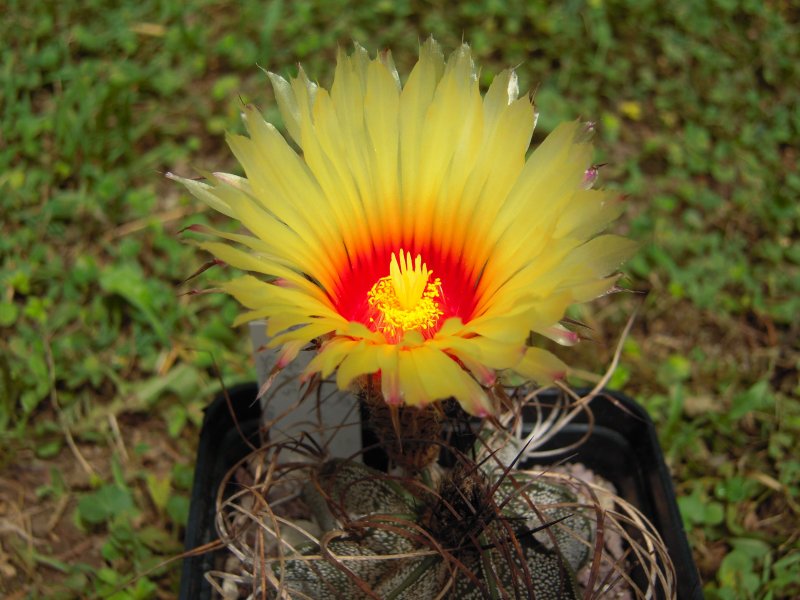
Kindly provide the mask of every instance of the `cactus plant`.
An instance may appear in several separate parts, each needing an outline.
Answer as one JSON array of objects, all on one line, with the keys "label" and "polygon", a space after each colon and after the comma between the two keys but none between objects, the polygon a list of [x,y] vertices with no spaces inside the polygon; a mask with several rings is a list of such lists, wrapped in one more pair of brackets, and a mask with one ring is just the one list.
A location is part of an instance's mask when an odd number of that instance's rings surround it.
[{"label": "cactus plant", "polygon": [[[301,492],[325,538],[336,535],[323,547],[309,542],[296,549],[301,556],[332,555],[342,561],[289,559],[273,568],[287,590],[323,600],[329,598],[368,598],[365,585],[381,598],[407,599],[434,598],[449,586],[448,597],[476,599],[504,590],[506,594],[524,590],[544,600],[579,597],[574,573],[588,561],[593,534],[591,520],[567,506],[576,504],[576,496],[568,489],[523,473],[507,473],[501,481],[494,481],[475,468],[469,477],[444,478],[439,490],[424,490],[421,485],[406,484],[360,463],[335,459],[321,464]],[[451,572],[445,558],[428,552],[432,547],[422,532],[446,548],[446,552],[464,566]],[[466,493],[484,505],[472,507],[471,514],[448,513]],[[412,554],[400,559],[390,556]],[[459,503],[464,509],[470,502]]]},{"label": "cactus plant", "polygon": [[[463,417],[495,423],[514,408],[504,387],[517,379],[546,385],[563,380],[568,368],[558,357],[535,344],[535,333],[569,347],[581,338],[564,325],[568,307],[617,290],[618,268],[636,246],[626,238],[600,234],[620,213],[620,204],[606,192],[591,189],[597,172],[591,161],[591,123],[562,123],[527,157],[537,116],[530,95],[520,97],[516,75],[511,69],[497,75],[484,97],[469,45],[464,44],[447,58],[432,38],[421,46],[419,61],[403,85],[388,51],[373,58],[358,44],[351,55],[340,52],[331,93],[312,82],[302,70],[290,81],[270,73],[279,109],[300,154],[252,106],[244,107],[244,121],[250,137],[229,136],[230,146],[245,170],[245,177],[215,172],[206,183],[171,175],[212,208],[242,223],[248,234],[233,234],[198,225],[188,230],[225,240],[198,243],[216,257],[213,266],[226,265],[252,273],[220,284],[246,308],[238,322],[266,319],[270,347],[280,348],[275,367],[260,390],[263,396],[276,375],[308,347],[314,353],[301,372],[309,390],[334,374],[338,389],[359,394],[396,477],[351,460],[323,460],[324,448],[313,460],[289,466],[276,460],[281,450],[273,445],[261,487],[233,496],[234,521],[218,518],[222,537],[242,560],[255,589],[309,598],[380,598],[401,599],[505,597],[576,598],[582,594],[575,573],[599,552],[592,541],[604,515],[579,499],[567,484],[457,452],[457,466],[443,471],[438,464],[446,402],[456,401]],[[240,533],[238,525],[250,519],[254,529]],[[306,510],[299,522],[288,506]]]}]

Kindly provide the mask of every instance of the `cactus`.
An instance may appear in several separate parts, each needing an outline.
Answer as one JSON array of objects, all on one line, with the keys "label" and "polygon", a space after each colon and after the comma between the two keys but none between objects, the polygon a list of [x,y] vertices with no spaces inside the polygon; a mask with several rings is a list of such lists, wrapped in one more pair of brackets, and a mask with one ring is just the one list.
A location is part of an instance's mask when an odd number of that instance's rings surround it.
[{"label": "cactus", "polygon": [[[589,560],[591,540],[594,536],[593,521],[572,509],[560,505],[575,504],[577,499],[567,488],[550,483],[523,472],[509,472],[496,488],[493,499],[521,548],[517,549],[511,544],[497,544],[474,555],[468,565],[479,580],[485,583],[494,598],[500,588],[513,596],[514,591],[525,591],[528,596],[539,600],[579,598],[581,594],[575,580],[575,573]],[[480,600],[485,595],[469,578],[461,577],[456,580],[453,597],[462,600]],[[488,540],[501,540],[509,538],[511,534],[506,527],[493,523],[481,538]],[[546,526],[557,521],[559,526]]]},{"label": "cactus", "polygon": [[[287,558],[282,568],[274,564],[275,573],[289,592],[298,592],[320,600],[339,598],[368,598],[367,588],[381,598],[422,600],[436,597],[449,584],[448,598],[468,600],[525,592],[538,599],[577,598],[579,593],[574,574],[588,560],[593,532],[591,520],[565,505],[575,505],[576,497],[564,487],[548,483],[524,472],[507,472],[504,477],[490,476],[475,468],[445,477],[435,492],[420,493],[420,485],[406,485],[360,463],[335,459],[322,464],[303,489],[303,499],[323,531],[320,544],[305,544],[297,548],[299,556],[332,554],[339,557],[376,557],[368,560]],[[463,566],[452,570],[444,556],[429,553],[431,546],[423,532],[432,538]],[[387,555],[404,554],[418,552],[418,556],[389,559]]]},{"label": "cactus", "polygon": [[[338,566],[327,560],[287,560],[282,577],[288,590],[297,591],[319,600],[368,597],[358,583],[366,584],[382,598],[388,598],[396,589],[401,591],[393,597],[398,600],[434,597],[442,584],[441,569],[424,569],[428,557],[393,559],[376,557],[418,551],[422,547],[413,541],[413,530],[402,533],[395,531],[397,523],[414,521],[417,508],[414,496],[402,488],[400,484],[387,478],[385,474],[353,461],[335,459],[324,463],[318,471],[315,480],[304,485],[303,498],[324,532],[342,531],[344,535],[329,542],[324,548],[336,556],[376,556],[374,560],[346,561]],[[321,547],[316,544],[307,544],[298,549],[302,555],[321,554]],[[356,529],[347,525],[365,518],[377,525]],[[380,527],[381,522],[394,526]]]}]

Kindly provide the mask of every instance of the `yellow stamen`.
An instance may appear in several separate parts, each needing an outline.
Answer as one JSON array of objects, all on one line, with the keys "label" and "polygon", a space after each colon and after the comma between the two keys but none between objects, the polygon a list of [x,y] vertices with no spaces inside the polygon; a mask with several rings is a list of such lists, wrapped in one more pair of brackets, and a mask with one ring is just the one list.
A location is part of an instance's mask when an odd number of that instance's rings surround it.
[{"label": "yellow stamen", "polygon": [[390,275],[379,279],[368,293],[368,305],[374,309],[374,315],[370,320],[377,330],[381,331],[394,341],[399,340],[406,331],[416,330],[424,332],[434,328],[443,313],[436,299],[440,297],[441,289],[441,282],[439,278],[429,281],[433,272],[429,271],[419,255],[412,262],[411,253],[405,253],[401,248],[399,262],[394,252],[391,257]]}]

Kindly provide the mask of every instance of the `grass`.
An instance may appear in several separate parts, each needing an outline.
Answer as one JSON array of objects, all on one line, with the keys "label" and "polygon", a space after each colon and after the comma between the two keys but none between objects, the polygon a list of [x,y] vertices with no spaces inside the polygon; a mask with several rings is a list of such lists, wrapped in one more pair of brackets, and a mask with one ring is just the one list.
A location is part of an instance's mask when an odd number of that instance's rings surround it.
[{"label": "grass", "polygon": [[26,3],[9,0],[0,28],[0,203],[3,222],[0,255],[0,592],[7,597],[172,597],[177,589],[179,565],[161,563],[178,553],[188,505],[195,442],[204,407],[220,384],[253,378],[245,334],[228,326],[238,309],[223,297],[186,295],[181,282],[205,260],[177,234],[185,225],[214,218],[162,176],[167,170],[190,175],[193,166],[236,170],[222,139],[224,130],[237,130],[241,102],[255,102],[274,123],[280,120],[260,65],[287,75],[299,60],[313,77],[329,84],[335,48],[357,40],[372,51],[390,46],[402,74],[415,62],[418,42],[432,32],[447,49],[468,40],[483,67],[481,82],[508,65],[518,65],[522,85],[535,89],[540,116],[537,140],[560,120],[582,117],[598,121],[602,182],[627,196],[628,209],[619,229],[642,241],[642,250],[627,267],[629,287],[650,290],[646,298],[628,296],[580,310],[593,325],[597,344],[585,344],[578,364],[598,372],[607,364],[617,336],[635,305],[644,303],[612,384],[640,400],[653,415],[675,477],[682,513],[709,599],[788,598],[800,595],[800,461],[794,448],[800,434],[799,363],[800,262],[798,149],[800,123],[800,13],[791,3],[724,0],[709,2],[507,2],[471,0],[456,6],[435,0],[353,2],[162,0]]}]

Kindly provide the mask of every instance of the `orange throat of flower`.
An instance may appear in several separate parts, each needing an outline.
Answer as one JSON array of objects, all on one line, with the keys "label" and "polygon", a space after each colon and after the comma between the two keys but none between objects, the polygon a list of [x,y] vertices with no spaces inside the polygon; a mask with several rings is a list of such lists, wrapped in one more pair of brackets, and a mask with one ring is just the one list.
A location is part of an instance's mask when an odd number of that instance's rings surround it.
[{"label": "orange throat of flower", "polygon": [[438,278],[431,280],[433,274],[422,261],[420,254],[412,261],[411,253],[406,253],[401,249],[399,253],[399,262],[396,255],[392,253],[389,275],[378,280],[369,291],[367,299],[370,311],[369,324],[373,330],[382,332],[389,343],[398,343],[406,332],[418,331],[425,337],[431,337],[438,328],[439,321],[443,314],[441,306],[441,282]]}]

